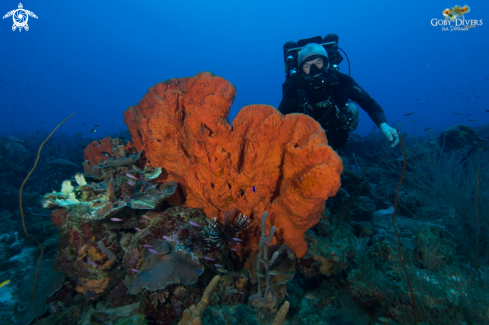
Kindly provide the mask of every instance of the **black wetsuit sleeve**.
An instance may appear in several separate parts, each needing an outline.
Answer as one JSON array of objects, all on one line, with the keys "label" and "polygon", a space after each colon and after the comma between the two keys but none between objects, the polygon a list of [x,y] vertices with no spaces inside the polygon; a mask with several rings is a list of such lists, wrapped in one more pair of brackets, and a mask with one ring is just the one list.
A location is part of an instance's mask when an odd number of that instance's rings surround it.
[{"label": "black wetsuit sleeve", "polygon": [[283,114],[299,113],[303,113],[303,109],[299,106],[299,102],[297,96],[297,86],[291,82],[289,82],[289,84],[285,89],[283,95],[283,97],[278,108],[279,111]]},{"label": "black wetsuit sleeve", "polygon": [[339,90],[342,98],[347,98],[356,102],[369,116],[375,124],[379,127],[383,123],[387,123],[387,119],[383,110],[380,106],[354,79],[349,76],[339,72]]}]

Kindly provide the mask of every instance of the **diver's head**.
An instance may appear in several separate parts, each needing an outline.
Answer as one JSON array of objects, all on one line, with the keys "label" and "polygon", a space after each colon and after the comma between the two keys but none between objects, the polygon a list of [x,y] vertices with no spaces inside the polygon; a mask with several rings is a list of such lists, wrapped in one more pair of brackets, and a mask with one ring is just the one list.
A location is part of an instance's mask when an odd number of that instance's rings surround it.
[{"label": "diver's head", "polygon": [[299,54],[298,58],[299,66],[299,71],[304,75],[312,76],[314,77],[320,74],[329,68],[329,63],[327,53],[324,48],[320,45],[315,43],[310,43],[303,47]]}]

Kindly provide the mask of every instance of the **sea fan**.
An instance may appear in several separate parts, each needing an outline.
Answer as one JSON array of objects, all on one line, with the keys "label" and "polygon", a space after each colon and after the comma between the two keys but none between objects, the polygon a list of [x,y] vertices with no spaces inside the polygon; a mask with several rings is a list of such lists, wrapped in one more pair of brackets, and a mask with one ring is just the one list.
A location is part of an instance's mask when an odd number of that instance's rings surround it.
[{"label": "sea fan", "polygon": [[218,247],[222,247],[229,243],[234,245],[239,243],[240,239],[238,238],[239,232],[243,231],[251,227],[253,221],[248,216],[244,214],[240,214],[231,221],[229,219],[231,214],[229,212],[225,217],[225,221],[223,225],[222,223],[216,222],[216,218],[209,222],[209,230],[208,238]]}]

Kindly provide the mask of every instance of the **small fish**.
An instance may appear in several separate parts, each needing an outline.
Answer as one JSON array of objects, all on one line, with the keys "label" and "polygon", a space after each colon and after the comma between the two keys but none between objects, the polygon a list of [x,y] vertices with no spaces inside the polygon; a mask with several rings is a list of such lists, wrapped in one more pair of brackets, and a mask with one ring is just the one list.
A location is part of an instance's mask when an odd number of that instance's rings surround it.
[{"label": "small fish", "polygon": [[73,230],[75,230],[77,232],[83,237],[83,235],[81,231],[77,225],[73,225]]},{"label": "small fish", "polygon": [[90,133],[94,133],[98,130],[94,129],[93,129],[90,131]]},{"label": "small fish", "polygon": [[103,151],[102,150],[102,154],[106,157],[111,157],[111,154],[107,152]]},{"label": "small fish", "polygon": [[94,127],[98,127],[100,126],[95,124]]},{"label": "small fish", "polygon": [[199,253],[196,253],[192,255],[196,258],[205,258],[205,256],[204,255]]},{"label": "small fish", "polygon": [[162,255],[153,249],[149,248],[148,248],[148,251],[152,253],[158,255]]},{"label": "small fish", "polygon": [[93,266],[98,267],[98,266],[95,262],[88,260],[87,259],[87,263]]},{"label": "small fish", "polygon": [[485,112],[489,112],[489,110],[485,110]]},{"label": "small fish", "polygon": [[264,258],[260,258],[257,260],[264,264],[268,264],[268,263]]},{"label": "small fish", "polygon": [[313,293],[306,293],[304,296],[306,299],[313,300],[317,298],[315,294]]},{"label": "small fish", "polygon": [[11,282],[11,280],[7,280],[5,281],[0,284],[0,288],[4,287],[5,286]]},{"label": "small fish", "polygon": [[206,256],[203,258],[210,261],[215,261],[213,258]]},{"label": "small fish", "polygon": [[233,248],[229,249],[236,252],[240,250],[236,248]]},{"label": "small fish", "polygon": [[454,113],[454,115],[462,115],[462,113]]},{"label": "small fish", "polygon": [[135,230],[140,232],[143,231],[142,229],[138,228],[134,228]]},{"label": "small fish", "polygon": [[474,119],[469,119],[468,121],[472,122],[476,122],[478,120]]},{"label": "small fish", "polygon": [[277,270],[272,270],[268,272],[270,273],[268,274],[275,276],[283,274],[283,273]]},{"label": "small fish", "polygon": [[238,238],[233,238],[233,240],[238,242],[242,242],[242,240]]},{"label": "small fish", "polygon": [[409,116],[415,113],[416,112],[411,112],[404,115],[405,116]]},{"label": "small fish", "polygon": [[137,273],[141,272],[140,271],[136,269],[130,269],[130,271]]},{"label": "small fish", "polygon": [[295,272],[293,271],[288,271],[286,274],[287,277],[292,276],[296,275],[295,274]]},{"label": "small fish", "polygon": [[220,264],[216,264],[213,266],[220,268],[224,268],[224,266]]},{"label": "small fish", "polygon": [[249,276],[248,271],[246,269],[242,269],[239,273],[240,273],[241,277],[248,278]]},{"label": "small fish", "polygon": [[77,133],[77,134],[74,135],[76,136],[81,136],[82,134],[81,133]]},{"label": "small fish", "polygon": [[138,179],[134,176],[128,173],[126,173],[125,176],[126,176],[133,179],[137,180]]},{"label": "small fish", "polygon": [[226,269],[222,268],[217,268],[216,270],[221,273],[229,273]]},{"label": "small fish", "polygon": [[201,274],[204,272],[200,270],[195,270],[196,273]]},{"label": "small fish", "polygon": [[111,218],[110,220],[118,222],[124,221],[122,219],[118,218]]},{"label": "small fish", "polygon": [[142,217],[150,221],[152,220],[152,219],[145,215],[142,216]]},{"label": "small fish", "polygon": [[259,277],[263,277],[261,278],[265,277],[265,275],[259,271],[256,271],[256,275]]},{"label": "small fish", "polygon": [[255,192],[255,186],[253,184],[253,188],[252,186],[253,189],[253,192]]},{"label": "small fish", "polygon": [[269,241],[264,242],[269,245],[271,245],[273,244]]},{"label": "small fish", "polygon": [[458,134],[463,136],[464,135],[468,135],[469,133],[465,131],[460,131],[462,132],[458,132],[460,133]]},{"label": "small fish", "polygon": [[331,301],[332,300],[336,299],[336,296],[332,296],[334,297],[331,297]]},{"label": "small fish", "polygon": [[200,225],[192,221],[189,221],[189,225],[190,224],[197,227],[202,227]]},{"label": "small fish", "polygon": [[172,242],[173,240],[170,238],[166,236],[162,236],[162,238],[168,241]]},{"label": "small fish", "polygon": [[142,246],[147,248],[154,247],[152,245],[144,244]]},{"label": "small fish", "polygon": [[432,129],[432,127],[430,127],[425,129],[422,131],[426,131],[425,132]]},{"label": "small fish", "polygon": [[135,186],[135,184],[129,181],[127,181],[127,184],[131,186]]}]

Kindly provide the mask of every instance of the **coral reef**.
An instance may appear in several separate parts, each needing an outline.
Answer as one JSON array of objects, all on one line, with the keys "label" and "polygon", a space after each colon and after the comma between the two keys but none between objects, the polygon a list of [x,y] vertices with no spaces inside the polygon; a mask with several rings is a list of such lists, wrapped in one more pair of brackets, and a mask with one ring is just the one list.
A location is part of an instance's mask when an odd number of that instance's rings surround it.
[{"label": "coral reef", "polygon": [[[117,241],[119,230],[124,227],[143,228],[144,221],[133,214],[123,210],[124,207],[138,210],[143,209],[148,210],[153,209],[175,191],[176,184],[172,182],[157,186],[149,183],[150,177],[154,174],[154,170],[140,169],[136,166],[139,155],[127,155],[120,150],[114,150],[117,154],[113,158],[105,160],[96,166],[92,166],[88,175],[75,174],[75,180],[78,186],[73,187],[71,179],[64,181],[60,192],[48,193],[42,197],[41,204],[46,208],[56,209],[51,213],[51,219],[61,232],[60,241],[63,245],[56,259],[55,268],[72,278],[78,279],[77,291],[93,301],[120,282],[120,259],[124,256],[124,252]],[[85,176],[98,182],[87,183]],[[120,142],[112,139],[112,144]]]},{"label": "coral reef", "polygon": [[[234,130],[226,121],[235,90],[229,82],[204,72],[192,78],[174,79],[153,86],[138,105],[127,110],[125,117],[132,132],[134,145],[123,137],[108,137],[88,144],[80,141],[67,149],[59,148],[60,138],[54,144],[46,143],[46,155],[39,160],[42,178],[34,173],[25,190],[25,217],[13,204],[27,166],[31,165],[36,142],[14,137],[0,138],[1,229],[0,238],[0,283],[8,283],[0,288],[0,323],[27,324],[36,317],[32,298],[33,275],[39,249],[18,232],[22,215],[30,235],[38,239],[46,251],[39,272],[36,301],[41,315],[38,324],[126,324],[149,325],[202,324],[264,325],[341,324],[415,324],[414,303],[419,324],[486,324],[489,320],[487,282],[489,178],[485,133],[455,126],[439,136],[445,138],[445,148],[435,141],[406,138],[407,176],[400,191],[396,185],[403,172],[401,152],[394,148],[380,155],[386,139],[373,133],[367,138],[354,133],[341,158],[331,151],[319,126],[302,114],[283,116],[267,105],[245,106],[233,123]],[[397,235],[392,226],[394,197],[399,199],[396,221],[406,273],[401,262]],[[12,168],[14,158],[20,160],[18,168]],[[341,171],[341,190],[337,188]]]},{"label": "coral reef", "polygon": [[[227,122],[228,113],[235,96],[235,90],[231,83],[210,73],[201,73],[191,78],[172,79],[153,86],[137,105],[129,108],[124,114],[125,121],[132,136],[134,148],[144,151],[147,164],[153,168],[162,167],[162,173],[158,179],[163,182],[174,181],[179,184],[179,198],[173,196],[171,203],[196,208],[201,208],[209,218],[223,221],[226,211],[238,211],[252,217],[262,215],[265,210],[269,211],[268,227],[277,226],[276,239],[292,248],[298,257],[302,257],[308,249],[302,234],[317,223],[324,208],[324,201],[335,194],[340,186],[339,176],[342,170],[342,162],[338,155],[328,146],[324,131],[316,121],[302,114],[283,115],[272,107],[264,105],[252,105],[242,108],[233,122],[233,129]],[[257,242],[249,240],[246,249],[257,250]]]}]

